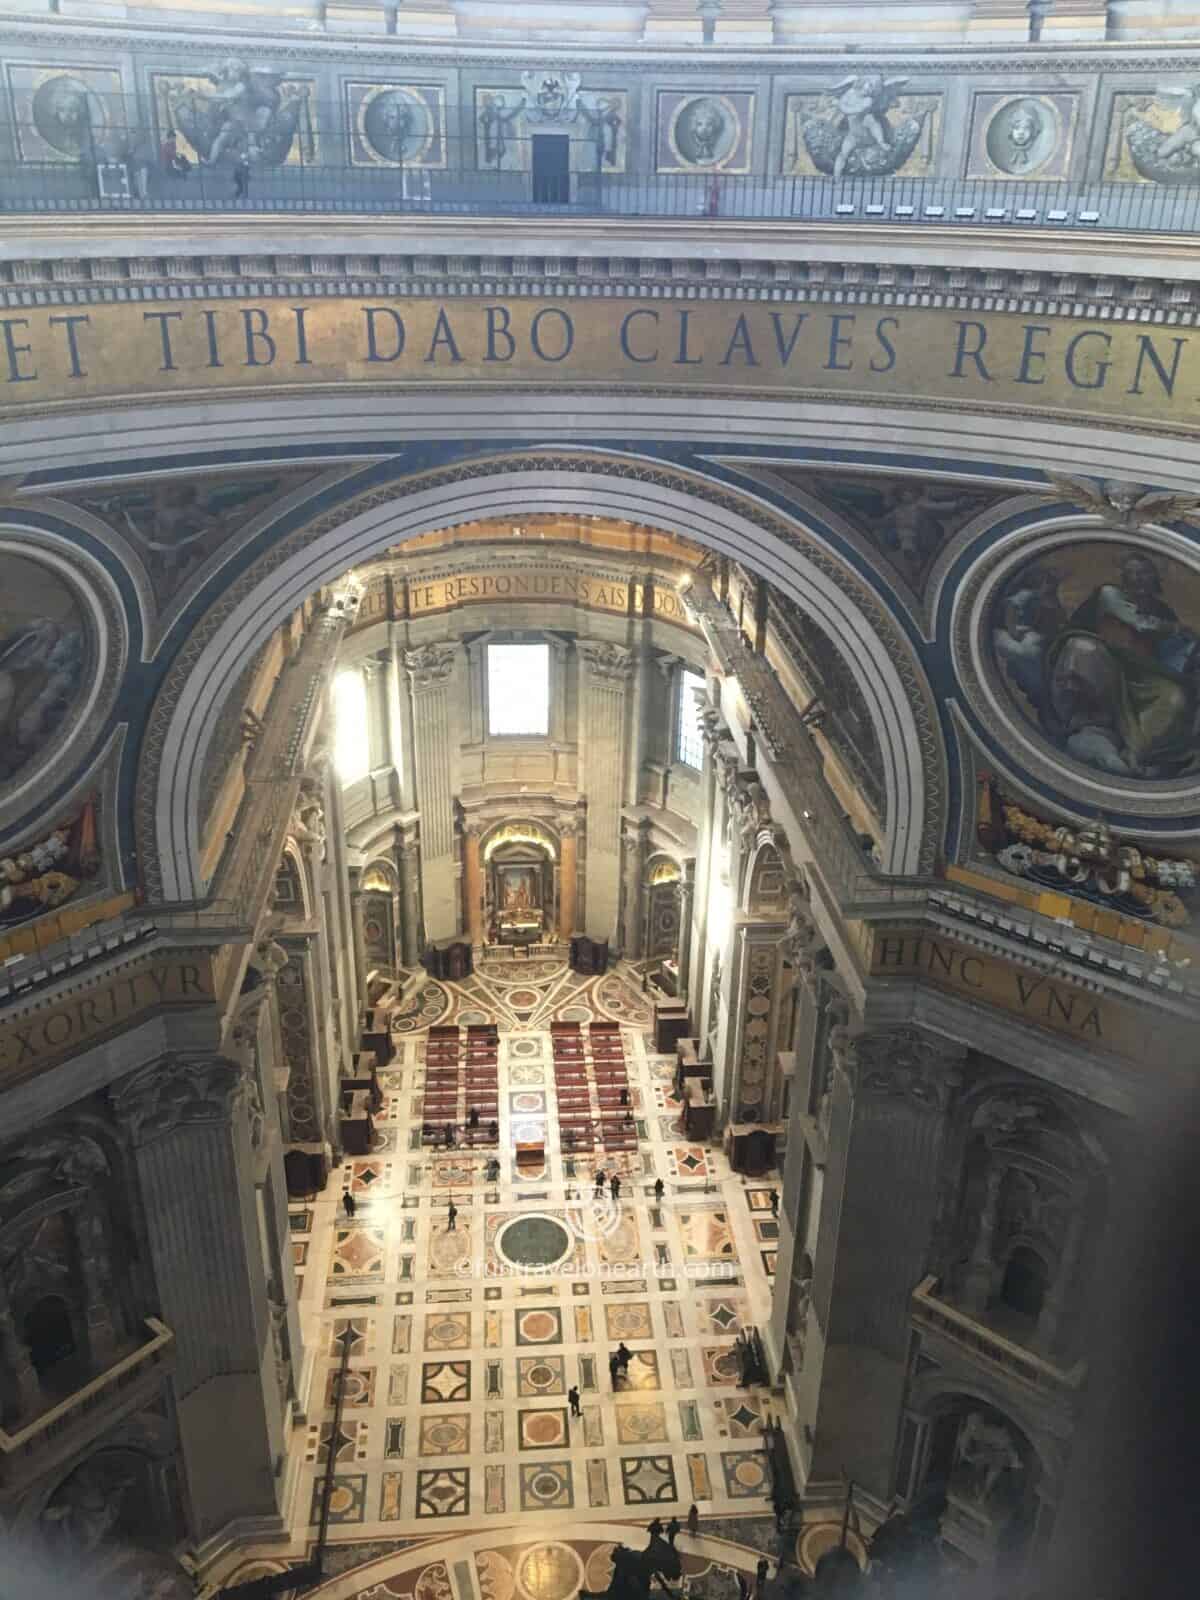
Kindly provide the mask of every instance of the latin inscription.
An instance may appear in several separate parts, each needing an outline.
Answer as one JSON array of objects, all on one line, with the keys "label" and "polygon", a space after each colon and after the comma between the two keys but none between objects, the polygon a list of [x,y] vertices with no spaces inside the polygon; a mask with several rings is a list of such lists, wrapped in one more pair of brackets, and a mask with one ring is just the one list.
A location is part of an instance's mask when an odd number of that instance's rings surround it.
[{"label": "latin inscription", "polygon": [[118,1025],[125,1025],[140,1012],[150,1012],[164,1006],[200,1005],[213,999],[212,971],[206,959],[145,966],[93,990],[71,997],[0,1029],[0,1079],[21,1077],[40,1063],[74,1053]]},{"label": "latin inscription", "polygon": [[877,934],[871,970],[878,976],[919,975],[941,985],[1017,1013],[1032,1022],[1119,1050],[1125,1046],[1125,1015],[1101,1004],[1094,996],[963,947],[923,933]]},{"label": "latin inscription", "polygon": [[[446,610],[461,605],[501,599],[562,601],[587,608],[623,614],[643,614],[646,596],[644,585],[614,582],[579,573],[499,572],[492,574],[465,574],[428,582],[412,581],[409,586],[409,612],[414,616]],[[691,626],[683,606],[674,591],[658,585],[651,586],[651,607],[654,617],[685,626]]]},{"label": "latin inscription", "polygon": [[0,404],[18,405],[43,399],[286,384],[438,380],[700,384],[713,387],[891,394],[1094,412],[1196,425],[1200,417],[1200,335],[1121,324],[1100,327],[1076,319],[1028,320],[1002,311],[967,315],[927,308],[897,310],[745,307],[718,302],[686,306],[598,298],[562,304],[531,299],[516,302],[334,299],[305,303],[143,309],[141,305],[102,306],[68,313],[31,308],[0,316]]}]

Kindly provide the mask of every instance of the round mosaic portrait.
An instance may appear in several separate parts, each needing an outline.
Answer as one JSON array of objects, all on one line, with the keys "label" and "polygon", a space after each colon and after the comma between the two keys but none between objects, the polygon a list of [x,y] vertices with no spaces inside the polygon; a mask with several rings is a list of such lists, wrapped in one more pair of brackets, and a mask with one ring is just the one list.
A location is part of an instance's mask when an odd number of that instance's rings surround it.
[{"label": "round mosaic portrait", "polygon": [[669,136],[675,158],[685,165],[704,167],[719,167],[733,155],[741,139],[740,119],[733,104],[726,96],[706,96],[685,100],[677,109],[672,119]]},{"label": "round mosaic portrait", "polygon": [[992,592],[984,628],[996,679],[1009,705],[1057,751],[1092,771],[1149,782],[1194,778],[1200,767],[1200,572],[1168,556],[1125,539],[1068,542],[1024,562]]},{"label": "round mosaic portrait", "polygon": [[4,582],[0,602],[0,791],[41,758],[55,753],[81,701],[91,665],[88,629],[80,600],[64,579],[42,562],[4,553]]},{"label": "round mosaic portrait", "polygon": [[1058,116],[1051,103],[1030,97],[1024,97],[1007,102],[997,110],[988,125],[985,140],[988,159],[1000,171],[1014,175],[1030,174],[1043,166],[1055,150],[1059,137]]},{"label": "round mosaic portrait", "polygon": [[436,131],[428,105],[419,95],[407,89],[398,86],[375,88],[365,96],[359,108],[359,127],[364,142],[376,160],[383,164],[395,165],[422,160],[427,156]]}]

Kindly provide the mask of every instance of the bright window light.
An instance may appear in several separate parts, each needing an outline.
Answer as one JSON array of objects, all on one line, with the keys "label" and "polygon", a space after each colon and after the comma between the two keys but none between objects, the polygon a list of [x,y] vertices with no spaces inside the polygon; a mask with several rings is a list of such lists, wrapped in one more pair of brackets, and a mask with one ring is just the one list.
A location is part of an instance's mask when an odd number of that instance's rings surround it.
[{"label": "bright window light", "polygon": [[679,683],[678,730],[676,756],[678,761],[698,770],[703,768],[704,750],[699,719],[699,709],[696,699],[696,691],[703,691],[705,684],[704,676],[685,669],[680,672]]},{"label": "bright window light", "polygon": [[344,787],[365,777],[369,771],[366,686],[362,672],[357,669],[347,669],[338,673],[334,683],[334,759],[336,770]]},{"label": "bright window light", "polygon": [[545,643],[492,645],[488,646],[488,693],[489,731],[492,736],[518,735],[547,736],[549,726],[549,646]]}]

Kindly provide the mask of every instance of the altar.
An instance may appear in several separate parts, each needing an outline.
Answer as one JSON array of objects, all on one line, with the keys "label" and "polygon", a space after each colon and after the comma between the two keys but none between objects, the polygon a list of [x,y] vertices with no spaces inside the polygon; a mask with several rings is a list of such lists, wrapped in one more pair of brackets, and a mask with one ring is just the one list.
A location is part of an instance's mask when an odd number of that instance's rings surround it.
[{"label": "altar", "polygon": [[524,946],[540,943],[553,931],[556,897],[555,864],[551,841],[535,835],[535,829],[530,825],[521,837],[506,837],[487,849],[485,886],[488,935],[491,942],[512,946]]}]

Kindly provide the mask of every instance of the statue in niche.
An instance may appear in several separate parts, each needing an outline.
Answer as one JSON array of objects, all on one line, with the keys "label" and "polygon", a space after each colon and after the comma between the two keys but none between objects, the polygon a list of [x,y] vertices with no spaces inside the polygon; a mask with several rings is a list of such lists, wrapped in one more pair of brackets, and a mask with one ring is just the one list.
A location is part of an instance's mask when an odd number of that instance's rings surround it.
[{"label": "statue in niche", "polygon": [[829,92],[837,111],[831,116],[810,116],[801,123],[804,142],[816,168],[836,178],[886,175],[897,171],[911,155],[921,135],[927,111],[900,120],[893,125],[886,114],[896,103],[898,92],[909,80],[905,78],[885,80],[882,74],[872,73],[845,78]]},{"label": "statue in niche", "polygon": [[277,166],[286,160],[298,131],[304,102],[299,95],[282,93],[284,74],[252,68],[240,58],[230,56],[202,75],[216,87],[211,95],[187,88],[172,98],[171,111],[173,119],[206,165],[215,166],[227,158]]},{"label": "statue in niche", "polygon": [[971,1412],[962,1424],[955,1449],[955,1467],[951,1486],[980,1507],[994,1507],[1015,1488],[1015,1480],[1025,1469],[1011,1431],[1001,1423],[988,1421],[981,1412]]}]

